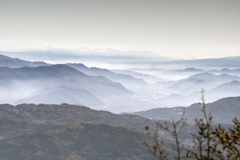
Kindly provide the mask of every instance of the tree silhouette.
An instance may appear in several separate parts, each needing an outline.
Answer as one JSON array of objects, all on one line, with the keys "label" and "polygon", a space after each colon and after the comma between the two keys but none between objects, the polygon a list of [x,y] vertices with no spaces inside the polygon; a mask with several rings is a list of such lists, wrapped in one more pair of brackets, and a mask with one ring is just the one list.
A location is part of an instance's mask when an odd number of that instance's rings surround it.
[{"label": "tree silhouette", "polygon": [[[156,144],[149,146],[150,145],[146,142],[143,143],[148,147],[148,150],[156,157],[161,160],[166,159],[167,157],[167,153],[165,153],[165,149],[161,146],[164,142],[164,141],[159,139],[158,131],[160,130],[164,130],[168,132],[174,140],[176,144],[177,155],[179,156],[175,157],[177,160],[181,160],[181,152],[184,147],[183,143],[182,145],[181,143],[183,139],[180,134],[182,130],[186,123],[186,119],[183,118],[185,113],[185,111],[184,109],[181,118],[177,121],[173,120],[173,118],[171,122],[164,121],[166,122],[156,121],[155,120],[156,128],[153,130],[148,132],[147,135],[151,136]],[[150,128],[146,126],[145,129],[147,130]]]},{"label": "tree silhouette", "polygon": [[[168,155],[165,151],[164,145],[164,142],[158,134],[160,130],[165,130],[169,132],[171,136],[174,140],[176,145],[177,155],[178,156],[173,158],[178,160],[185,159],[210,160],[218,159],[222,160],[226,159],[235,160],[240,160],[240,121],[235,118],[233,119],[234,127],[227,130],[223,129],[220,124],[218,126],[214,131],[212,126],[213,122],[213,117],[211,111],[208,114],[206,111],[207,104],[206,106],[204,94],[205,91],[202,89],[201,93],[202,93],[201,101],[202,101],[201,105],[202,107],[201,111],[203,114],[203,118],[198,119],[197,117],[195,120],[195,125],[198,129],[190,134],[193,138],[193,145],[192,149],[183,148],[185,147],[181,143],[183,139],[180,135],[183,128],[186,123],[186,119],[183,118],[185,111],[184,109],[183,113],[181,117],[178,121],[171,120],[173,122],[165,122],[155,121],[156,126],[154,130],[149,131],[149,127],[147,126],[144,128],[148,131],[147,133],[154,141],[154,145],[151,145],[146,142],[144,142],[150,152],[157,158],[161,160],[167,159]],[[183,157],[181,154],[182,149],[186,151],[186,153]]]}]

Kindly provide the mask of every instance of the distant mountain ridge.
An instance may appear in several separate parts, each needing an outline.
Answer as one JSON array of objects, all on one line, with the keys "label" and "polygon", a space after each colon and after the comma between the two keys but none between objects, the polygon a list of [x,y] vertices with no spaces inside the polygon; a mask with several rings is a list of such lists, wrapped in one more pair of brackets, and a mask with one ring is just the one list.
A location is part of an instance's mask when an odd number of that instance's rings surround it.
[{"label": "distant mountain ridge", "polygon": [[163,62],[160,63],[163,64],[172,64],[176,65],[183,64],[190,66],[199,66],[203,65],[208,66],[240,66],[240,56],[230,56],[232,57],[215,58],[204,59],[192,60],[173,61]]},{"label": "distant mountain ridge", "polygon": [[[101,76],[89,76],[81,72],[80,72],[73,68],[66,65],[54,65],[50,66],[28,67],[14,68],[0,67],[0,75],[12,83],[8,87],[9,95],[15,91],[20,95],[25,95],[24,99],[31,93],[43,88],[52,88],[62,86],[71,86],[76,89],[83,89],[89,92],[88,95],[84,90],[85,96],[89,96],[94,100],[96,100],[95,104],[100,101],[96,99],[96,97],[101,98],[99,99],[109,96],[123,94],[131,94],[132,92],[123,87],[120,83],[113,82]],[[59,97],[54,97],[59,100],[63,100],[60,95],[59,93]],[[45,101],[49,101],[48,96],[45,96]],[[61,93],[67,94],[67,90]],[[27,87],[29,91],[25,90],[24,87]],[[21,92],[17,91],[18,88],[20,88]],[[86,101],[82,104],[86,104]],[[68,102],[71,100],[69,98]],[[81,102],[78,103],[81,104]]]},{"label": "distant mountain ridge", "polygon": [[240,69],[233,69],[233,70],[226,68],[224,68],[220,70],[209,70],[209,72],[216,74],[225,74],[223,73],[227,74],[240,75]]},{"label": "distant mountain ridge", "polygon": [[18,51],[14,52],[0,51],[0,54],[5,55],[11,57],[18,57],[23,59],[34,60],[40,60],[44,61],[49,60],[53,61],[56,60],[69,60],[67,61],[78,60],[98,61],[113,62],[122,62],[120,61],[127,62],[148,61],[158,60],[161,61],[169,61],[174,60],[173,58],[162,56],[158,54],[152,52],[146,51],[125,51],[115,50],[103,52],[102,51],[99,55],[99,52],[89,51],[71,51],[59,49],[51,49],[49,50],[38,50]]},{"label": "distant mountain ridge", "polygon": [[48,65],[47,63],[43,62],[32,62],[23,60],[16,58],[11,58],[0,54],[0,67],[8,67],[12,68],[27,67],[45,66]]},{"label": "distant mountain ridge", "polygon": [[160,74],[166,75],[177,74],[181,73],[182,74],[195,74],[200,73],[205,71],[201,69],[194,68],[190,67],[192,68],[181,69],[173,70],[166,71]]},{"label": "distant mountain ridge", "polygon": [[184,89],[181,93],[185,94],[189,94],[195,91],[199,91],[204,88],[206,90],[210,89],[211,87],[212,89],[212,85],[207,83],[200,79],[199,79],[196,81],[188,87]]},{"label": "distant mountain ridge", "polygon": [[189,78],[177,81],[177,82],[167,88],[167,90],[170,90],[177,93],[182,91],[187,87],[193,84],[200,79],[196,78],[190,78],[189,76]]},{"label": "distant mountain ridge", "polygon": [[106,69],[96,68],[98,67],[93,67],[89,68],[82,64],[76,63],[69,63],[65,64],[76,69],[88,75],[97,76],[102,76],[107,78],[113,81],[118,82],[119,82],[126,87],[143,86],[147,86],[148,84],[142,79],[136,78],[130,75],[124,74],[118,74]]},{"label": "distant mountain ridge", "polygon": [[104,105],[104,103],[98,98],[91,93],[86,90],[82,89],[77,89],[73,87],[69,86],[58,86],[60,87],[51,88],[47,88],[39,90],[30,97],[22,99],[17,100],[14,104],[28,103],[43,104],[60,104],[64,102],[65,103],[74,104],[78,104],[84,106],[90,106],[92,107]]},{"label": "distant mountain ridge", "polygon": [[[209,103],[217,100],[221,98],[236,96],[240,96],[240,92],[238,91],[239,85],[238,84],[240,81],[240,77],[235,75],[230,75],[226,74],[216,75],[212,73],[204,72],[205,73],[201,73],[190,76],[187,78],[176,81],[175,83],[167,87],[166,86],[166,90],[170,92],[170,95],[163,97],[159,98],[158,101],[159,103],[163,102],[165,103],[170,102],[172,107],[180,105],[190,105],[190,104],[198,102],[200,96],[200,92],[202,89],[206,90],[206,95],[208,99]],[[158,85],[165,85],[164,83],[160,84]]]},{"label": "distant mountain ridge", "polygon": [[[212,89],[205,92],[205,95],[208,102],[213,102],[219,99],[227,97],[231,97],[240,96],[240,81],[238,81],[234,80],[234,81],[227,83],[222,84]],[[186,95],[176,94],[172,94],[166,97],[160,98],[159,101],[175,101],[176,103],[188,105],[198,102],[201,95],[200,90],[199,91],[195,91],[190,94]]]},{"label": "distant mountain ridge", "polygon": [[[193,91],[195,87],[197,87],[196,85],[199,84],[200,89],[203,88],[206,90],[208,90],[217,86],[221,84],[230,82],[236,80],[240,81],[240,77],[239,76],[231,75],[226,74],[216,75],[212,73],[204,72],[206,73],[193,74],[195,75],[190,76],[187,78],[176,81],[173,85],[169,86],[167,89],[172,91],[176,93],[179,93],[184,91],[184,89],[188,88],[195,83],[195,85],[192,89]],[[198,80],[202,81],[202,83],[201,84],[195,82],[200,81]],[[204,84],[203,82],[205,82]]]},{"label": "distant mountain ridge", "polygon": [[235,80],[240,80],[240,77],[238,76],[226,74],[216,75],[212,73],[205,72],[205,73],[196,74],[189,77],[190,78],[196,78],[200,79],[204,81],[218,84],[225,83]]},{"label": "distant mountain ridge", "polygon": [[159,78],[159,77],[147,74],[144,74],[140,73],[130,70],[118,70],[114,69],[116,70],[110,70],[116,73],[122,74],[126,74],[134,76],[132,77],[140,78],[144,79],[147,83],[154,84],[158,81],[163,81],[163,79]]}]

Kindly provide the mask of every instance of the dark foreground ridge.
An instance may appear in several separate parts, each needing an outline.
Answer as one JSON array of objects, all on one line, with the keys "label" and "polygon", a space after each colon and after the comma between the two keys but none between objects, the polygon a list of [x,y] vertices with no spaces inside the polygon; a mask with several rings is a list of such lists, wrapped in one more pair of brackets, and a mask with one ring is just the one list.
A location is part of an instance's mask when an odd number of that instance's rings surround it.
[{"label": "dark foreground ridge", "polygon": [[38,104],[40,105],[30,104],[21,104],[16,106],[7,104],[0,104],[0,118],[9,118],[14,120],[32,122],[30,123],[52,124],[56,124],[79,123],[97,123],[113,125],[127,128],[136,131],[144,131],[144,126],[149,125],[154,126],[154,122],[148,119],[135,115],[120,115],[114,114],[110,112],[104,111],[99,111],[93,110],[87,107],[66,104],[58,105]]},{"label": "dark foreground ridge", "polygon": [[[154,124],[153,121],[136,115],[118,115],[103,111],[97,111],[86,107],[66,104],[58,105],[52,105],[42,104],[38,105],[32,104],[23,104],[15,106],[7,104],[2,104],[0,107],[0,134],[1,138],[0,145],[0,159],[9,160],[17,159],[20,160],[30,159],[49,160],[94,160],[98,159],[115,160],[130,160],[134,159],[139,160],[154,160],[154,157],[150,154],[142,143],[145,141],[151,142],[151,139],[143,132],[144,128],[143,127],[150,124],[153,128]],[[172,149],[173,144],[169,137],[163,135],[168,142],[165,146],[171,155],[175,155],[175,151]]]},{"label": "dark foreground ridge", "polygon": [[65,125],[57,126],[49,129],[27,134],[9,139],[1,140],[0,143],[0,159],[6,159],[11,160],[15,159],[22,160],[30,159],[53,160],[87,160],[106,159],[111,160],[122,159],[126,160],[137,159],[149,160],[154,159],[142,144],[148,137],[143,133],[132,131],[125,128],[102,124],[69,124]]}]

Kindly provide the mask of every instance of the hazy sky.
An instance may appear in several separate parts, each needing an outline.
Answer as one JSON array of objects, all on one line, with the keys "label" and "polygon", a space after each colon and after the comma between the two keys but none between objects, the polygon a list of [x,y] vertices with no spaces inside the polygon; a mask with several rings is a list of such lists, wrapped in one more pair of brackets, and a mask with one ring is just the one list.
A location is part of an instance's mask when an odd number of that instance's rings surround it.
[{"label": "hazy sky", "polygon": [[10,51],[15,50],[41,49],[56,48],[70,50],[93,51],[129,50],[140,51],[149,51],[163,55],[179,58],[201,58],[231,56],[240,55],[240,0],[0,0],[0,50]]}]

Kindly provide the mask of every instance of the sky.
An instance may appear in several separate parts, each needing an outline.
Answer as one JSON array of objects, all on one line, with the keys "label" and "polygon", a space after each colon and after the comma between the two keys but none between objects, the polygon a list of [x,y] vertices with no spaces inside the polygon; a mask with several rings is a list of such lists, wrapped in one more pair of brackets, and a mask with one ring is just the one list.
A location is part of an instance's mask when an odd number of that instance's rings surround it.
[{"label": "sky", "polygon": [[0,0],[0,51],[15,51],[60,49],[72,51],[91,52],[96,52],[99,54],[116,50],[123,51],[149,51],[164,56],[176,58],[192,59],[205,58],[213,58],[231,56],[240,56],[240,0]]}]

